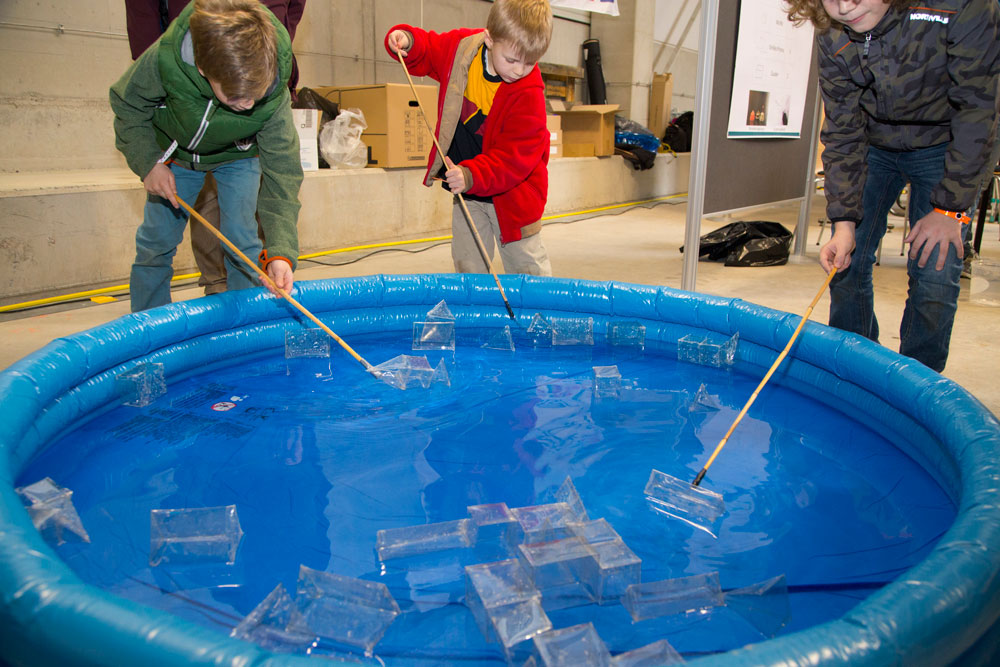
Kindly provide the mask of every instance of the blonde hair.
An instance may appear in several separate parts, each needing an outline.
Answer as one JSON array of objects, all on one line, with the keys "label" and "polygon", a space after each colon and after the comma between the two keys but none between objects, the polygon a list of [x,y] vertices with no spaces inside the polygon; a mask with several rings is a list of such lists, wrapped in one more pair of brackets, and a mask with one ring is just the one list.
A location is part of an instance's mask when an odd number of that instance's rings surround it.
[{"label": "blonde hair", "polygon": [[537,62],[546,51],[551,40],[552,28],[552,13],[548,0],[494,0],[487,22],[487,29],[492,39],[510,45],[517,54],[528,62]]},{"label": "blonde hair", "polygon": [[258,100],[264,97],[277,75],[277,34],[268,12],[258,0],[194,0],[195,6],[189,21],[196,64],[206,77],[216,82],[226,96],[232,99],[249,99]]},{"label": "blonde hair", "polygon": [[[786,10],[789,20],[797,26],[806,21],[811,22],[817,31],[824,32],[831,28],[834,22],[824,8],[823,0],[786,0],[787,5]],[[888,0],[887,4],[897,9],[902,9],[909,5],[912,0]]]}]

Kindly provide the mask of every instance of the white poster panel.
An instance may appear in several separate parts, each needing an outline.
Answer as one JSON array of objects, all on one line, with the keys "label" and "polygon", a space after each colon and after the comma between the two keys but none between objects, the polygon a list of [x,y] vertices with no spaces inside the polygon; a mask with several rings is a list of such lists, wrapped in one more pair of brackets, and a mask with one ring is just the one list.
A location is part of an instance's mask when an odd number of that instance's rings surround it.
[{"label": "white poster panel", "polygon": [[800,138],[806,97],[814,34],[812,25],[808,21],[797,27],[788,20],[784,0],[741,0],[736,54],[727,138]]},{"label": "white poster panel", "polygon": [[619,16],[617,0],[550,0],[550,5],[554,8],[567,8],[606,14],[613,16]]}]

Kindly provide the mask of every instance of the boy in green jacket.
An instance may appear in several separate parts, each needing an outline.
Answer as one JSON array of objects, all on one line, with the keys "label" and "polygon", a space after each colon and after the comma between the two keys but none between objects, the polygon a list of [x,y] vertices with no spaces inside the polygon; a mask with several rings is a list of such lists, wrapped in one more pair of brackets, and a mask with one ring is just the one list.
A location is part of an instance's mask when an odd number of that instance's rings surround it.
[{"label": "boy in green jacket", "polygon": [[[115,115],[116,147],[124,154],[131,169],[141,177],[148,194],[142,223],[136,233],[136,255],[129,278],[133,313],[171,302],[172,259],[182,238],[188,215],[176,199],[194,202],[208,171],[217,180],[222,232],[248,257],[256,257],[278,287],[291,291],[298,252],[297,229],[298,193],[303,177],[287,82],[291,71],[292,53],[288,33],[268,10],[256,0],[195,0],[178,16],[155,45],[146,51],[110,90],[110,102]],[[256,286],[255,274],[226,249],[227,289],[232,290]],[[259,240],[254,212],[259,213],[267,248]]]}]

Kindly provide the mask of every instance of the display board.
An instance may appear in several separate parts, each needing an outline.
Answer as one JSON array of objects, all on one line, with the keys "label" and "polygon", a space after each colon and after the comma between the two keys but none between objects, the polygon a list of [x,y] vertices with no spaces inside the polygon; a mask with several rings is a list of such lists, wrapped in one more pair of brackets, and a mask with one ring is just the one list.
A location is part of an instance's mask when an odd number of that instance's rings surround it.
[{"label": "display board", "polygon": [[817,93],[817,58],[814,44],[812,49],[808,89],[800,139],[777,138],[749,141],[727,138],[735,65],[740,0],[718,0],[715,47],[714,70],[708,85],[712,85],[703,216],[760,205],[803,198],[805,177],[811,168],[810,160],[815,119],[811,110],[815,108]]}]

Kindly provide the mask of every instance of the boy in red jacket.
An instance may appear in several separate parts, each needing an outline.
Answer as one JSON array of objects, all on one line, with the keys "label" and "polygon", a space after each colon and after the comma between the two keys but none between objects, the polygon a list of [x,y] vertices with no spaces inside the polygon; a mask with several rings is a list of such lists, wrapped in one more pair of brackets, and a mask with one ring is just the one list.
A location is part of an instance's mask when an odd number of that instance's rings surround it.
[{"label": "boy in red jacket", "polygon": [[[392,57],[404,57],[412,75],[433,77],[439,84],[437,136],[446,156],[442,157],[432,148],[424,183],[428,187],[438,175],[452,193],[462,193],[491,260],[496,244],[506,272],[547,276],[552,275],[548,254],[540,238],[541,217],[547,198],[548,180],[549,134],[546,127],[544,85],[536,63],[548,48],[552,29],[552,15],[548,0],[495,0],[485,29],[459,29],[439,34],[406,25],[397,25],[386,34],[385,46]],[[483,273],[487,270],[456,198],[453,213],[452,254],[456,271],[464,273]]]}]

